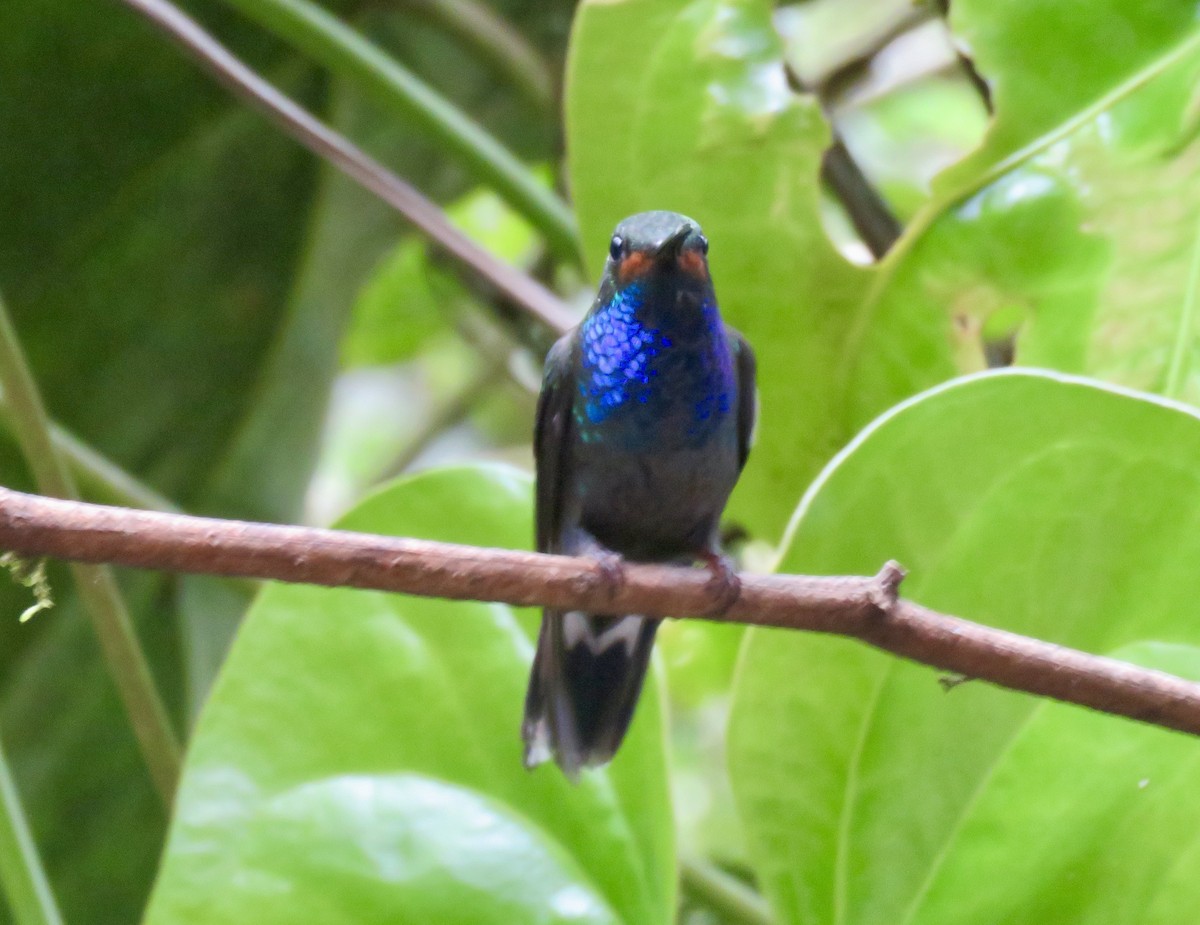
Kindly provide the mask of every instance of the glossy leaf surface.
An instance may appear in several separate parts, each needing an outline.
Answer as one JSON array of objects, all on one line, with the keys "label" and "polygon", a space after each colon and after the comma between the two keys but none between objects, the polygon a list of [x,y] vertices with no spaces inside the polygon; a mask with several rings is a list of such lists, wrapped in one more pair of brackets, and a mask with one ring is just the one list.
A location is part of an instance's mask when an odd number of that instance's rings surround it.
[{"label": "glossy leaf surface", "polygon": [[[1200,811],[1193,791],[1198,755],[1193,738],[1080,711],[1060,704],[1044,703],[1035,709],[959,821],[958,828],[909,911],[907,921],[987,923],[999,920],[1030,925],[1055,920],[1113,925],[1131,922],[1187,922],[1200,899],[1200,884],[1194,876],[1200,848],[1196,825]],[[1107,654],[1193,680],[1200,680],[1200,648],[1162,643],[1140,643]],[[979,877],[979,870],[1004,871],[1004,877]]]},{"label": "glossy leaf surface", "polygon": [[[957,36],[990,86],[997,117],[987,138],[977,153],[946,173],[943,184],[971,182],[973,175],[1001,172],[1009,159],[1018,160],[1031,149],[1044,148],[1049,139],[1068,131],[1151,82],[1181,58],[1194,54],[1200,44],[1196,18],[1200,8],[1193,0],[1153,0],[1135,5],[1118,0],[1091,2],[963,0],[952,7],[951,22]],[[1037,36],[1053,36],[1054,54],[1039,40]]]},{"label": "glossy leaf surface", "polygon": [[[420,599],[345,589],[273,586],[253,605],[196,730],[163,866],[147,920],[152,925],[196,921],[292,922],[301,908],[306,922],[669,922],[674,899],[674,861],[661,720],[653,684],[647,690],[629,739],[609,770],[589,773],[573,786],[552,766],[529,773],[522,767],[519,725],[537,615],[498,605]],[[527,548],[531,538],[529,479],[505,468],[440,470],[413,478],[373,496],[343,520],[344,528],[500,547]]]},{"label": "glossy leaf surface", "polygon": [[[829,244],[819,222],[818,166],[829,132],[814,101],[789,89],[768,2],[650,0],[613,4],[594,0],[580,8],[569,66],[567,113],[572,186],[588,256],[599,266],[612,225],[626,213],[651,208],[674,208],[698,219],[710,235],[712,272],[725,315],[746,334],[759,355],[761,415],[757,446],[731,510],[757,534],[774,540],[788,514],[780,499],[799,496],[820,467],[855,431],[892,404],[955,375],[984,368],[989,343],[1024,325],[1016,359],[1107,376],[1145,388],[1166,388],[1179,336],[1194,342],[1194,326],[1180,320],[1196,234],[1188,225],[1198,189],[1195,148],[1181,140],[1195,74],[1196,22],[1192,3],[1123,4],[1120,16],[1048,3],[957,3],[955,22],[997,90],[995,122],[981,152],[935,185],[935,196],[879,268],[851,268]],[[1034,76],[1028,61],[1036,55],[1045,67],[1076,69],[1066,87]],[[1037,22],[1038,35],[1062,20],[1052,56],[1026,34]],[[1112,55],[1094,51],[1119,44]]]},{"label": "glossy leaf surface", "polygon": [[[784,922],[884,923],[1130,921],[1130,902],[1158,903],[1175,910],[1190,894],[1180,883],[1153,882],[1150,872],[1182,864],[1200,817],[1200,800],[1176,782],[1195,758],[1188,738],[968,681],[943,691],[936,673],[848,640],[752,629],[740,663],[730,735],[731,774],[759,877]],[[1200,645],[1194,602],[1200,586],[1194,564],[1200,554],[1200,419],[1185,408],[1081,380],[1017,371],[968,378],[925,393],[879,419],[827,468],[806,498],[790,531],[780,571],[823,574],[872,574],[890,556],[911,569],[903,593],[937,610],[1090,651],[1105,652],[1149,640],[1187,646]],[[1200,665],[1198,653],[1141,646],[1136,658],[1195,677]],[[1170,825],[1146,824],[1169,805],[1176,818]]]}]

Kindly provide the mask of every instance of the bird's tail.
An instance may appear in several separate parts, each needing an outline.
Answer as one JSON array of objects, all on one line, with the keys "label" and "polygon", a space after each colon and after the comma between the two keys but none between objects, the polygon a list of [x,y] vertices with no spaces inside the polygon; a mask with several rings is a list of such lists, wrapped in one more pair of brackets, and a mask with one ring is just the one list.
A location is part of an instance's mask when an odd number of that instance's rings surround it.
[{"label": "bird's tail", "polygon": [[603,764],[612,758],[627,731],[645,677],[658,621],[638,616],[609,616],[547,610],[544,615],[527,695],[522,733],[525,744],[525,765],[531,768],[553,757],[568,776],[575,780],[580,769]]}]

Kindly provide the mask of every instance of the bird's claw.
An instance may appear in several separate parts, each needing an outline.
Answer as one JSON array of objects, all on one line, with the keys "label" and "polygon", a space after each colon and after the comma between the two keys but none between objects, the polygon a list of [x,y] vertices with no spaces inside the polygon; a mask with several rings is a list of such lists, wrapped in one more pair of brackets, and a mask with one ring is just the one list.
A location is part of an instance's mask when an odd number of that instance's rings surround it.
[{"label": "bird's claw", "polygon": [[626,576],[623,556],[610,550],[601,548],[589,551],[587,555],[596,565],[599,581],[604,588],[609,599],[614,599],[624,587]]},{"label": "bird's claw", "polygon": [[728,556],[718,552],[704,551],[700,557],[710,572],[710,578],[706,586],[716,603],[710,614],[716,616],[725,614],[740,597],[741,582],[733,562]]}]

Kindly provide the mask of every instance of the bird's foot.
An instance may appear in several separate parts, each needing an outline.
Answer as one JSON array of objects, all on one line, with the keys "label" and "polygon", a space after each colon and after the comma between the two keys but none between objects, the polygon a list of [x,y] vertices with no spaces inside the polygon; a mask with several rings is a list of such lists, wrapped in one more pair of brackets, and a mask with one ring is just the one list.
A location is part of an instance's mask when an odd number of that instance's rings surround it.
[{"label": "bird's foot", "polygon": [[585,556],[593,561],[597,567],[598,582],[604,589],[610,600],[616,597],[623,588],[626,580],[625,571],[625,560],[620,554],[606,548],[598,546],[585,552]]},{"label": "bird's foot", "polygon": [[709,615],[716,616],[725,614],[740,597],[741,582],[734,564],[730,557],[722,553],[705,550],[698,556],[712,574],[706,586],[716,602]]}]

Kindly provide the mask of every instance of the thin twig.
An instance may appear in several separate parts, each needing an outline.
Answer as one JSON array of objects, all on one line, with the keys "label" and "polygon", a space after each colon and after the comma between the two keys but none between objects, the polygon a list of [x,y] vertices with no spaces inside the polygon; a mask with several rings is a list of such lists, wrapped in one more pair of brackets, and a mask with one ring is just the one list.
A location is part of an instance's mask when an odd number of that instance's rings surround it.
[{"label": "thin twig", "polygon": [[575,323],[571,313],[553,293],[523,273],[501,261],[449,223],[440,209],[416,190],[271,85],[233,55],[198,24],[166,0],[121,0],[167,34],[206,68],[225,87],[266,116],[311,151],[325,159],[404,216],[442,250],[464,264],[542,324],[562,331]]},{"label": "thin twig", "polygon": [[[79,595],[92,622],[111,675],[115,683],[155,785],[164,802],[169,806],[181,771],[181,748],[155,684],[114,575],[107,567],[78,564],[72,567]],[[39,490],[65,499],[79,496],[71,473],[54,445],[45,408],[2,300],[0,300],[0,377],[15,436]]]},{"label": "thin twig", "polygon": [[821,168],[821,175],[845,209],[855,229],[875,259],[881,260],[902,233],[902,226],[878,191],[873,187],[841,138],[835,135],[834,141],[824,153]]},{"label": "thin twig", "polygon": [[309,528],[265,525],[131,510],[60,500],[0,489],[0,547],[17,553],[185,573],[251,577],[317,585],[355,587],[455,599],[482,600],[597,612],[684,616],[844,635],[923,664],[972,678],[1200,736],[1200,685],[1167,674],[948,616],[898,598],[897,589],[904,571],[890,562],[874,577],[742,576],[739,597],[722,612],[706,570],[628,563],[616,584],[592,560]]},{"label": "thin twig", "polygon": [[580,264],[580,242],[571,209],[549,188],[542,185],[508,149],[456,106],[356,30],[311,0],[224,0],[237,9],[308,54],[332,72],[346,76],[433,137],[482,183],[488,184],[539,231],[560,259]]}]

